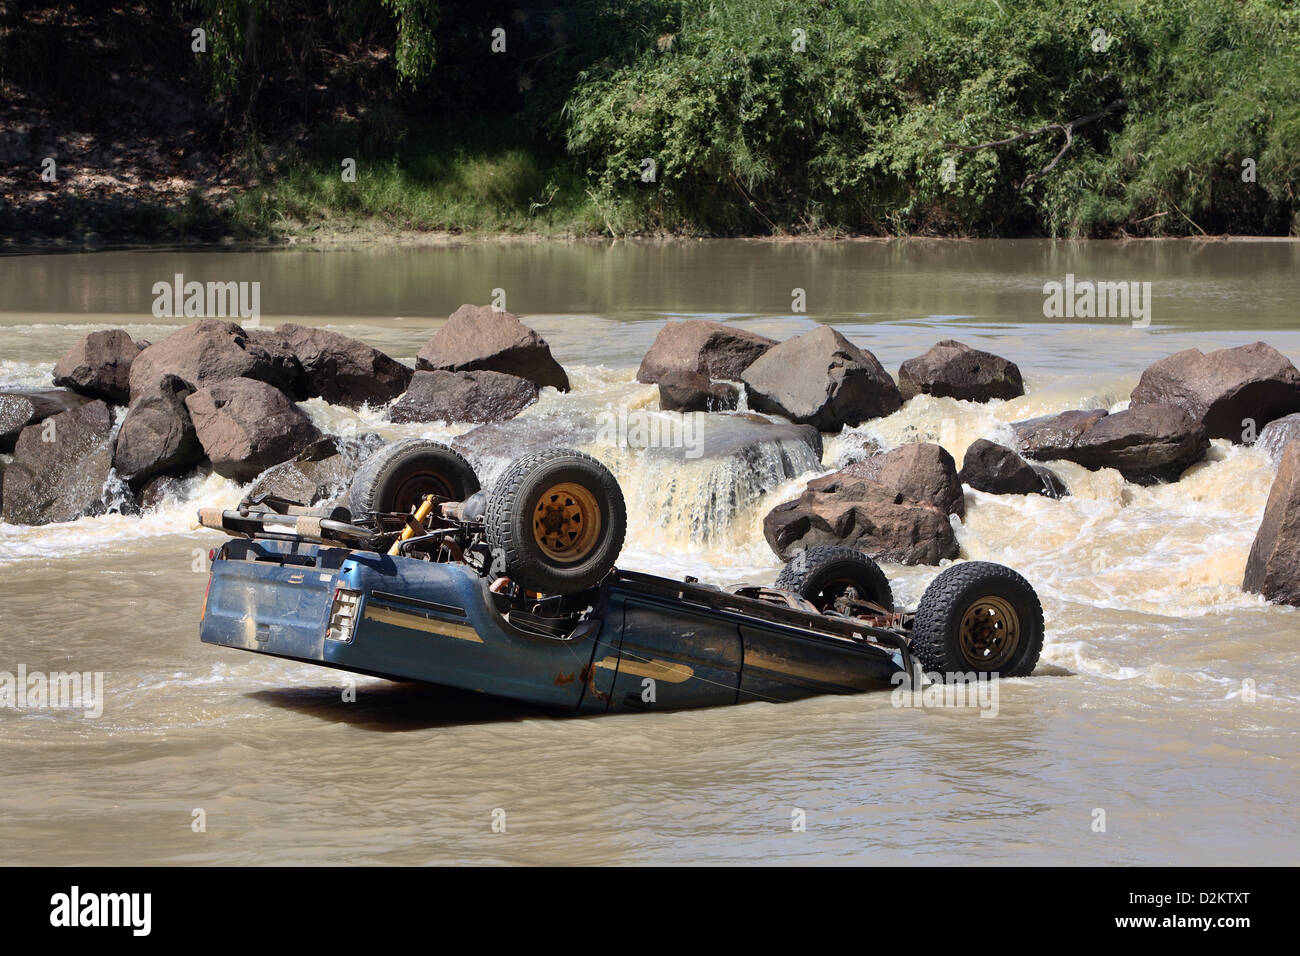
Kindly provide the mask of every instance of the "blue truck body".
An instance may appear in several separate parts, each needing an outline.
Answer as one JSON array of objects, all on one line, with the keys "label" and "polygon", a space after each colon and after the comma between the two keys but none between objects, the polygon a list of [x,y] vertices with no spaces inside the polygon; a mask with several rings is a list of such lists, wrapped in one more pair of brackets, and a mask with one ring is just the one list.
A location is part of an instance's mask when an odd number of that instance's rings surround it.
[{"label": "blue truck body", "polygon": [[214,556],[201,626],[202,642],[390,679],[419,681],[485,693],[571,713],[665,709],[793,699],[828,693],[852,693],[891,686],[912,667],[905,640],[895,633],[694,583],[617,570],[581,598],[589,604],[562,633],[549,633],[536,616],[490,591],[488,579],[463,563],[441,563],[290,539],[232,538]]}]

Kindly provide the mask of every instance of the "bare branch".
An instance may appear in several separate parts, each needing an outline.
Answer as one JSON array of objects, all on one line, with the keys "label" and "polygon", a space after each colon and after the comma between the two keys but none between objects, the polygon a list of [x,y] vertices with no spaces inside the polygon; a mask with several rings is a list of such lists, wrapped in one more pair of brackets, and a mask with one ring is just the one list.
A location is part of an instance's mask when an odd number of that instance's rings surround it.
[{"label": "bare branch", "polygon": [[1073,143],[1075,129],[1082,126],[1123,110],[1127,107],[1127,101],[1121,97],[1100,110],[1071,120],[1065,123],[1050,123],[1031,130],[1025,130],[1012,124],[1011,129],[1019,131],[1014,135],[1002,139],[974,145],[963,145],[949,142],[944,146],[966,152],[1006,145],[1051,131],[1059,131],[1065,133],[1065,143],[1050,163],[1040,170],[1027,176],[1016,188],[1023,190],[1032,182],[1050,173],[1070,149]]}]

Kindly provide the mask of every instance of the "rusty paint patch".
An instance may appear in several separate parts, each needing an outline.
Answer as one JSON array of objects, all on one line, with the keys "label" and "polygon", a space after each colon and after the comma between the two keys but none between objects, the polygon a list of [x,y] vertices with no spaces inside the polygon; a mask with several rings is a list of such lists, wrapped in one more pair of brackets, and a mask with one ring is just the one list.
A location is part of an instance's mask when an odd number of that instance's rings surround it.
[{"label": "rusty paint patch", "polygon": [[599,690],[596,686],[595,682],[596,668],[591,665],[587,665],[583,670],[581,675],[589,690],[599,701],[609,703],[610,695]]},{"label": "rusty paint patch", "polygon": [[554,686],[564,686],[575,682],[577,674],[572,673],[566,674],[562,672],[557,674],[554,680]]}]

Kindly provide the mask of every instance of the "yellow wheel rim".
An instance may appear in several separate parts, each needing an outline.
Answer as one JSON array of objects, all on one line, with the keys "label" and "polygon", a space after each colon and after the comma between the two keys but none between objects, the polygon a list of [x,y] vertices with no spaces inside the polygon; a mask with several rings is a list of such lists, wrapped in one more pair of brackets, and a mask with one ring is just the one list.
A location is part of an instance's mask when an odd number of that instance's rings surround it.
[{"label": "yellow wheel rim", "polygon": [[601,514],[594,495],[581,485],[571,482],[563,482],[550,487],[537,497],[532,514],[532,531],[536,543],[550,559],[565,562],[575,562],[586,558],[596,546],[601,530]]},{"label": "yellow wheel rim", "polygon": [[1000,597],[986,596],[978,599],[969,606],[963,616],[960,627],[960,642],[963,655],[968,662],[981,669],[995,671],[1005,666],[1015,654],[1020,641],[1020,624],[1018,614],[1009,602]]}]

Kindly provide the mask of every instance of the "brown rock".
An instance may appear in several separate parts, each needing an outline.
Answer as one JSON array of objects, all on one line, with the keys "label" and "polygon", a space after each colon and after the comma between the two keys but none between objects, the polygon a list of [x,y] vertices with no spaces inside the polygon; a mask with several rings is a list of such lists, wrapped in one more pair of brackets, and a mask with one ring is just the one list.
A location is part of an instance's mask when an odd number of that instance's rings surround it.
[{"label": "brown rock", "polygon": [[1040,466],[1033,466],[1010,448],[984,439],[978,439],[967,448],[959,477],[960,481],[976,490],[992,494],[1038,494],[1050,497],[1061,497],[1068,492],[1055,474]]},{"label": "brown rock", "polygon": [[233,322],[215,319],[204,319],[180,329],[140,352],[130,367],[131,396],[156,394],[165,375],[175,375],[191,389],[198,389],[206,385],[237,378],[256,379],[280,388],[291,388],[301,372],[296,360],[252,340],[247,332]]},{"label": "brown rock", "polygon": [[1240,444],[1248,429],[1247,420],[1253,420],[1255,433],[1273,419],[1300,410],[1300,371],[1280,352],[1260,341],[1249,345],[1203,353],[1196,349],[1183,350],[1155,363],[1145,371],[1131,396],[1131,407],[1156,404],[1179,405],[1204,427],[1210,438],[1227,438]]},{"label": "brown rock", "polygon": [[129,380],[130,368],[139,351],[127,332],[120,329],[91,332],[59,359],[54,368],[54,385],[67,387],[90,397],[103,399],[114,404],[126,404],[129,397]]},{"label": "brown rock", "polygon": [[1204,428],[1181,408],[1169,405],[1145,405],[1108,415],[1104,412],[1068,412],[1013,424],[1023,455],[1038,460],[1069,460],[1092,470],[1115,468],[1126,480],[1145,485],[1161,481],[1175,482],[1187,468],[1204,458],[1210,446]]},{"label": "brown rock", "polygon": [[570,388],[567,374],[553,357],[546,341],[532,329],[522,324],[518,317],[508,312],[498,312],[489,307],[465,304],[458,309],[418,353],[417,369],[428,371],[492,371],[521,377],[542,387],[552,386],[564,392]]},{"label": "brown rock", "polygon": [[669,373],[695,373],[711,379],[739,380],[745,369],[776,344],[775,340],[732,326],[705,320],[688,320],[667,323],[660,331],[637,371],[637,381],[648,384],[656,383]]},{"label": "brown rock", "polygon": [[920,394],[979,402],[986,402],[993,399],[1011,399],[1025,394],[1020,370],[1016,364],[991,353],[975,349],[955,340],[946,340],[938,343],[924,354],[903,363],[899,371],[898,386],[904,401]]},{"label": "brown rock", "polygon": [[1262,594],[1268,601],[1300,607],[1300,442],[1287,445],[1281,457],[1278,473],[1271,488],[1264,514],[1249,554],[1242,586],[1244,591]]},{"label": "brown rock", "polygon": [[1015,432],[1019,451],[1027,457],[1040,460],[1051,460],[1063,458],[1083,433],[1108,414],[1106,410],[1072,410],[1013,423],[1012,427]]},{"label": "brown rock", "polygon": [[304,413],[276,388],[264,382],[242,377],[214,383],[197,391],[185,400],[201,446],[218,474],[242,482],[250,481],[269,466],[291,459],[320,439],[321,434]]},{"label": "brown rock", "polygon": [[203,461],[204,455],[184,400],[191,393],[187,385],[175,376],[165,375],[154,392],[138,396],[128,410],[117,436],[113,465],[121,477],[133,488],[140,489],[156,476],[183,472]]},{"label": "brown rock", "polygon": [[447,371],[415,372],[408,391],[389,411],[389,420],[396,422],[495,422],[510,419],[537,400],[539,390],[536,384],[521,377],[490,371],[451,372]]},{"label": "brown rock", "polygon": [[386,404],[404,392],[411,382],[412,370],[363,342],[328,330],[289,323],[285,323],[273,329],[249,331],[250,340],[272,351],[289,356],[301,371],[294,383],[293,393],[299,398],[322,397],[326,402],[354,408]]},{"label": "brown rock", "polygon": [[52,416],[85,405],[92,400],[88,397],[66,389],[2,389],[0,393],[0,452],[12,452],[21,431],[29,425],[39,423]]},{"label": "brown rock", "polygon": [[97,400],[49,417],[44,421],[24,428],[16,443],[13,461],[4,475],[3,518],[11,524],[37,525],[68,521],[87,515],[101,514],[108,510],[112,491],[108,487],[112,463],[112,412],[105,402]]},{"label": "brown rock", "polygon": [[946,513],[964,517],[965,511],[963,491],[952,456],[939,445],[930,443],[910,443],[873,456],[848,466],[839,472],[809,481],[808,489],[816,492],[835,493],[863,480],[877,482],[887,491],[902,494],[912,500],[932,504]]},{"label": "brown rock", "polygon": [[903,402],[893,381],[871,353],[857,348],[836,330],[828,326],[821,327],[774,346],[745,370],[741,377],[747,390],[750,406],[759,411],[782,415],[798,423],[812,424],[822,431],[833,431],[897,411]]},{"label": "brown rock", "polygon": [[803,549],[820,545],[841,545],[856,548],[878,559],[907,564],[937,564],[943,559],[956,557],[958,553],[956,537],[947,515],[940,509],[888,490],[876,482],[864,480],[842,487],[835,493],[808,491],[798,499],[778,505],[764,519],[764,535],[774,552],[784,559]]}]

